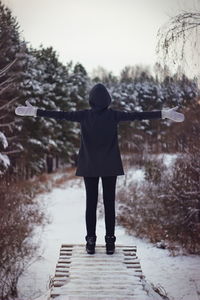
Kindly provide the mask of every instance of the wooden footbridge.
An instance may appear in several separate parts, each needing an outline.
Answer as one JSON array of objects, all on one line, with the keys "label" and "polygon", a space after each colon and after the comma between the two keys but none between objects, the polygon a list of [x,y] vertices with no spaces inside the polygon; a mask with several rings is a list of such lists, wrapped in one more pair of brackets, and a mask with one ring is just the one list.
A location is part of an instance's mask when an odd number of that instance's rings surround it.
[{"label": "wooden footbridge", "polygon": [[109,300],[113,299],[122,300],[126,300],[130,299],[135,300],[160,300],[161,298],[151,287],[146,281],[141,269],[140,263],[137,257],[136,250],[136,246],[130,246],[116,245],[116,250],[114,255],[106,255],[104,245],[96,245],[96,253],[92,255],[87,254],[85,250],[85,245],[75,245],[63,244],[60,250],[60,254],[55,273],[51,286],[50,299],[59,300]]}]

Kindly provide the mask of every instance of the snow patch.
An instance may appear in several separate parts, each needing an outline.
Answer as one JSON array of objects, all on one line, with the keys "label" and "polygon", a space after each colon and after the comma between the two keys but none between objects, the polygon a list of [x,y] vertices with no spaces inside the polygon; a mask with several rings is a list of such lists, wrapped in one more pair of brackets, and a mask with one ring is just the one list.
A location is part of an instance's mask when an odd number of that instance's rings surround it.
[{"label": "snow patch", "polygon": [[[10,161],[7,155],[3,154],[0,153],[0,164],[3,165],[3,168],[6,169],[10,166]],[[0,170],[0,174],[3,174],[2,170],[1,172]]]},{"label": "snow patch", "polygon": [[[23,276],[20,278],[18,287],[20,291],[19,299],[27,299],[31,300],[35,298],[30,297],[38,291],[45,293],[49,282],[49,278],[53,276],[58,258],[60,247],[62,243],[85,243],[85,192],[83,178],[76,178],[67,182],[64,188],[55,188],[52,192],[43,194],[38,196],[38,200],[47,205],[48,209],[47,213],[51,215],[52,222],[45,227],[43,232],[37,232],[35,238],[41,237],[41,248],[43,251],[41,257],[32,264]],[[168,294],[170,300],[199,300],[197,287],[200,286],[200,257],[196,255],[172,257],[167,249],[159,249],[154,245],[145,240],[127,234],[122,226],[116,226],[116,231],[117,243],[127,245],[136,245],[138,257],[140,261],[143,273],[147,281],[151,283],[155,286],[162,286]],[[104,243],[105,228],[104,219],[97,219],[97,243],[101,244]],[[138,175],[134,178],[142,178],[142,174],[134,171]],[[124,176],[119,176],[121,183]],[[47,300],[41,297],[37,300]],[[99,197],[99,201],[102,201],[102,197]],[[65,298],[59,297],[60,300]]]},{"label": "snow patch", "polygon": [[38,140],[32,138],[28,140],[30,143],[37,145],[42,145],[42,143]]},{"label": "snow patch", "polygon": [[4,150],[5,149],[8,147],[8,143],[6,137],[3,132],[0,131],[0,142],[2,145]]}]

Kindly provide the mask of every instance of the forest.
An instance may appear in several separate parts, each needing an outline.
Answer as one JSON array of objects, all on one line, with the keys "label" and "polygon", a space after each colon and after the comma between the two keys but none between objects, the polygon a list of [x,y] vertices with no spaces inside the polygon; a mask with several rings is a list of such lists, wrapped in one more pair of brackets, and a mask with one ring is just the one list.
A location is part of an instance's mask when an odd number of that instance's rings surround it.
[{"label": "forest", "polygon": [[[200,101],[198,84],[195,78],[189,78],[179,70],[172,75],[166,65],[164,69],[159,63],[155,64],[153,72],[146,66],[125,66],[118,77],[101,67],[92,77],[80,62],[61,62],[55,48],[41,46],[36,50],[20,37],[20,26],[9,9],[0,2],[0,199],[0,299],[7,299],[8,295],[13,297],[17,294],[16,287],[17,281],[29,259],[36,250],[37,246],[31,243],[31,237],[35,226],[46,223],[45,213],[39,209],[34,200],[35,195],[39,192],[39,186],[31,183],[34,178],[46,173],[50,173],[67,165],[75,166],[80,142],[80,130],[79,125],[65,121],[56,121],[51,119],[27,117],[23,118],[14,115],[15,108],[29,100],[31,104],[42,109],[72,111],[89,108],[88,99],[88,92],[95,83],[100,82],[104,83],[112,96],[112,108],[127,111],[150,111],[179,106],[179,111],[185,113],[185,123],[175,124],[168,120],[124,122],[119,129],[119,144],[123,155],[130,155],[136,158],[129,162],[145,169],[145,185],[141,191],[136,186],[130,185],[128,193],[118,192],[126,196],[121,197],[121,213],[118,217],[118,222],[123,225],[135,235],[148,237],[151,241],[158,242],[162,240],[169,243],[172,250],[174,243],[178,243],[184,249],[190,253],[200,254],[200,135],[199,126]],[[176,154],[177,158],[170,174],[158,156],[163,153]]]}]

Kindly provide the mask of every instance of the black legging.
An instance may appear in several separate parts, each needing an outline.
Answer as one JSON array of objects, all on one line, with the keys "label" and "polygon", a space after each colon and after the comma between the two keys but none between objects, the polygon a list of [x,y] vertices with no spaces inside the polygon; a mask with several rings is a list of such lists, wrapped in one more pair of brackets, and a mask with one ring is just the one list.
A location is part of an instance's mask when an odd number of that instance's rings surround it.
[{"label": "black legging", "polygon": [[[116,182],[117,176],[108,176],[106,177],[101,177],[102,181],[103,191],[103,201],[104,203],[105,217],[106,235],[114,235],[115,227],[115,194]],[[98,189],[99,177],[84,177],[84,179],[86,190],[86,225],[87,235],[92,236],[96,235],[96,213],[98,197]]]}]

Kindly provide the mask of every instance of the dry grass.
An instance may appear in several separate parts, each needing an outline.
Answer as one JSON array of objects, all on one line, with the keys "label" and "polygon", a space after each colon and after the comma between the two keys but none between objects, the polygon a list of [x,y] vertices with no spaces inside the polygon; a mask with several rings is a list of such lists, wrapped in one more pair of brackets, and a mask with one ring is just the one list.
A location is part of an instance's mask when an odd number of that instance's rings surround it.
[{"label": "dry grass", "polygon": [[64,188],[69,181],[77,178],[75,175],[75,168],[73,167],[65,167],[65,168],[57,170],[56,171],[49,174],[47,173],[41,174],[40,176],[34,177],[31,181],[35,188],[37,194],[42,193],[49,192],[54,188]]},{"label": "dry grass", "polygon": [[12,183],[4,181],[0,185],[0,193],[1,197],[0,206],[0,259],[2,266],[0,269],[0,299],[11,299],[8,297],[17,296],[17,282],[19,277],[22,273],[27,265],[35,254],[39,246],[39,242],[31,240],[36,226],[42,226],[46,224],[48,220],[43,209],[37,201],[35,201],[35,188],[27,181],[20,181],[16,183]]}]

